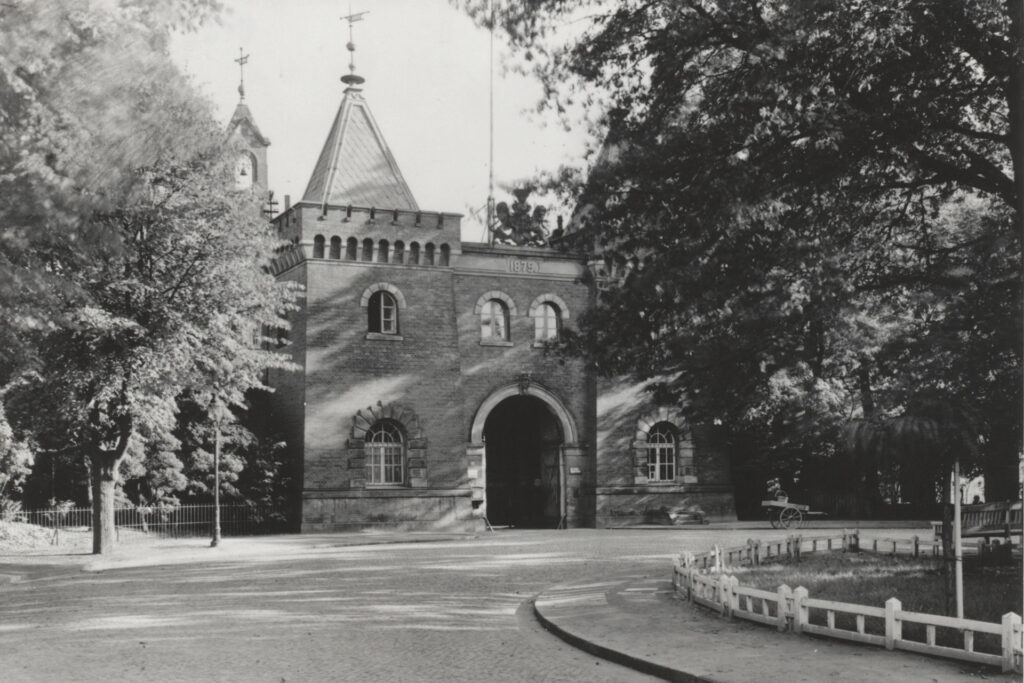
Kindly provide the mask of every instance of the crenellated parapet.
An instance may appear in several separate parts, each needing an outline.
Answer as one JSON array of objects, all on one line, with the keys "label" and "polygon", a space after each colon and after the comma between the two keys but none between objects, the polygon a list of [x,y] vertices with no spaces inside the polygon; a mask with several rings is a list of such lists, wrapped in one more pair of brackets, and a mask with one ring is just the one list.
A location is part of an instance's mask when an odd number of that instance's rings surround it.
[{"label": "crenellated parapet", "polygon": [[461,252],[461,214],[347,205],[319,205],[308,202],[298,202],[273,219],[279,237],[296,245],[303,260],[327,260],[424,266],[450,266],[453,257]]}]

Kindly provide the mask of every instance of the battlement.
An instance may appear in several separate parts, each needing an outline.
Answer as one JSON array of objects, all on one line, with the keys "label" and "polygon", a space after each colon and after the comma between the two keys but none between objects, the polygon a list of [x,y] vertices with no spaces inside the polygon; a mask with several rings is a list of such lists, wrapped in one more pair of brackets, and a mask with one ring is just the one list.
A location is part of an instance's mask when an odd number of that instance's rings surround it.
[{"label": "battlement", "polygon": [[460,253],[461,214],[403,210],[382,210],[371,207],[328,205],[300,202],[293,206],[286,206],[286,210],[272,220],[279,237],[294,245],[290,259],[279,258],[279,269],[287,262],[306,259],[320,259],[406,265],[449,266],[452,256]]},{"label": "battlement", "polygon": [[323,205],[306,202],[299,202],[287,208],[272,221],[282,239],[294,242],[311,242],[320,234],[328,242],[337,235],[344,242],[350,237],[361,239],[365,237],[382,238],[393,240],[446,243],[457,249],[461,234],[461,214],[329,204]]}]

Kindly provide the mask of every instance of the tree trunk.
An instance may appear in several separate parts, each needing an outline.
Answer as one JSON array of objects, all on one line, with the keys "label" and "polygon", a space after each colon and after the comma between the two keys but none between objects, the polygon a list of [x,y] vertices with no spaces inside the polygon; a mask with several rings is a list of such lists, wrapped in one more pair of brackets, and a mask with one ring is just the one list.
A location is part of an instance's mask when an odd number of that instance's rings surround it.
[{"label": "tree trunk", "polygon": [[116,532],[114,515],[115,509],[115,490],[117,469],[121,459],[120,455],[109,452],[102,452],[91,455],[91,479],[93,522],[93,554],[107,554],[114,549]]}]

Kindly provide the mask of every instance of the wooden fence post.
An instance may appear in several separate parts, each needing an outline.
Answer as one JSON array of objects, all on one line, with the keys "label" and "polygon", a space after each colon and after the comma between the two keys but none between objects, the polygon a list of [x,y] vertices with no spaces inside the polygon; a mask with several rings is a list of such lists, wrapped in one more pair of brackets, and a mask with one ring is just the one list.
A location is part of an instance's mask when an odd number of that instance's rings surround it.
[{"label": "wooden fence post", "polygon": [[807,623],[809,616],[809,608],[805,605],[805,601],[808,597],[808,592],[806,588],[799,586],[793,592],[793,632],[798,634],[802,633],[803,625]]},{"label": "wooden fence post", "polygon": [[[844,552],[848,551],[849,549],[848,533],[846,529],[844,529],[842,535],[842,548]],[[830,547],[831,549],[831,542]]]},{"label": "wooden fence post", "polygon": [[802,536],[798,534],[794,537],[795,539],[795,558],[799,561],[802,555]]},{"label": "wooden fence post", "polygon": [[687,587],[687,598],[690,603],[694,603],[694,580],[693,578],[695,569],[692,565],[687,568],[687,577],[686,581]]},{"label": "wooden fence post", "polygon": [[860,548],[860,543],[859,530],[855,530],[853,533],[852,544],[852,550],[859,552]]},{"label": "wooden fence post", "polygon": [[713,560],[713,565],[712,570],[717,573],[721,571],[722,566],[721,557],[721,549],[717,544],[713,546],[712,554]]},{"label": "wooden fence post", "polygon": [[1002,658],[1002,671],[1007,672],[1015,670],[1016,664],[1014,650],[1014,646],[1020,642],[1020,637],[1022,626],[1022,618],[1015,613],[1011,612],[1003,615],[1001,622],[1002,628],[1001,640]]},{"label": "wooden fence post", "polygon": [[787,626],[787,619],[789,611],[788,604],[791,598],[792,593],[790,589],[787,585],[783,584],[778,587],[777,594],[777,618],[778,620],[777,627],[780,632],[786,630]]},{"label": "wooden fence post", "polygon": [[720,613],[724,616],[731,618],[731,609],[732,605],[731,596],[731,587],[732,589],[731,577],[727,574],[720,574],[718,577]]},{"label": "wooden fence post", "polygon": [[920,539],[918,535],[913,536],[913,554],[915,558],[919,557],[920,547]]},{"label": "wooden fence post", "polygon": [[895,642],[902,639],[902,623],[899,614],[902,608],[901,601],[894,597],[886,600],[885,607],[885,645],[888,650],[895,650]]}]

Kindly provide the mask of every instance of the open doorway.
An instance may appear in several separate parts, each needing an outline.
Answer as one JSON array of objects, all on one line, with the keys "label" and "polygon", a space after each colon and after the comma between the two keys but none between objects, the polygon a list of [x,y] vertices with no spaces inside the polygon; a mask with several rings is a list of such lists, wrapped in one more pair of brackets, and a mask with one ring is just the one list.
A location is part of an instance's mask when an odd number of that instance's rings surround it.
[{"label": "open doorway", "polygon": [[556,528],[560,520],[560,448],[564,440],[558,420],[543,400],[529,396],[514,396],[502,400],[488,415],[484,427],[484,437],[486,445],[486,500],[488,519],[492,525],[534,528]]}]

